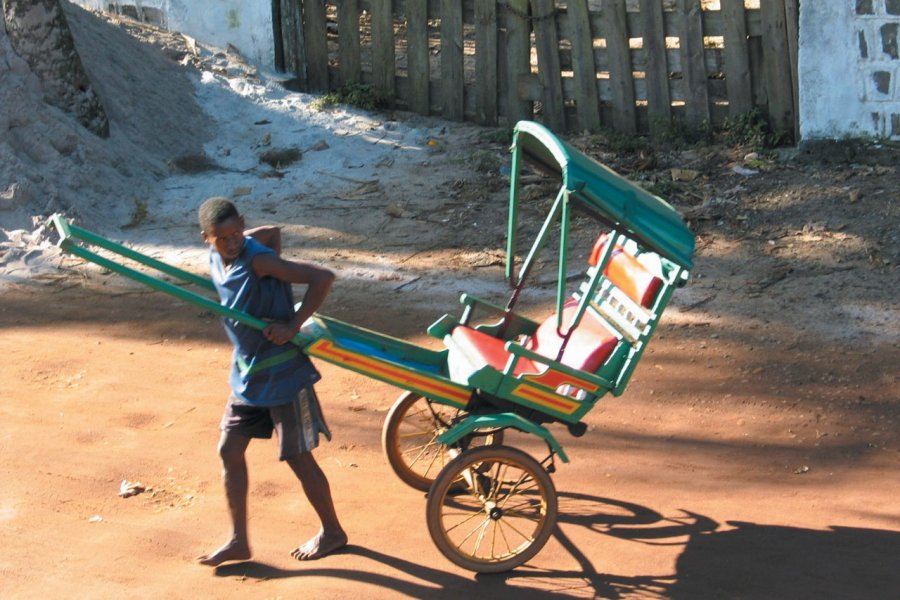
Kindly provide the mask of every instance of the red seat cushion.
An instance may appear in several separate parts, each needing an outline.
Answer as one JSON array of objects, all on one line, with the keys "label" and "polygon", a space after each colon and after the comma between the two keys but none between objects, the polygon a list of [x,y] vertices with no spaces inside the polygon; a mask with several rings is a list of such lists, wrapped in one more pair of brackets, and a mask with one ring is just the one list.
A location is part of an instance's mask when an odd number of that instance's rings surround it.
[{"label": "red seat cushion", "polygon": [[[504,371],[510,355],[504,348],[506,341],[494,337],[466,326],[456,326],[451,333],[451,337],[456,344],[463,352],[467,356],[475,358],[499,371]],[[546,365],[538,365],[525,358],[520,358],[514,371],[515,376],[525,373],[540,373],[546,370]]]},{"label": "red seat cushion", "polygon": [[[595,372],[611,354],[618,341],[617,337],[588,309],[579,325],[572,333],[560,362],[576,370]],[[503,348],[506,342],[466,326],[458,326],[451,332],[451,337],[457,347],[466,355],[500,371],[504,370],[511,355]],[[528,341],[527,348],[551,360],[556,360],[564,338],[557,333],[556,314],[547,318]],[[516,364],[513,375],[545,372],[548,366],[521,357]],[[563,332],[565,333],[577,308],[577,302],[573,300],[564,306]]]},{"label": "red seat cushion", "polygon": [[[637,303],[646,308],[650,308],[662,284],[662,280],[651,273],[635,258],[618,245],[614,248],[612,256],[603,274],[618,288]],[[593,266],[597,265],[603,252],[608,244],[608,236],[604,234],[598,238],[593,248],[588,262]]]},{"label": "red seat cushion", "polygon": [[[591,310],[587,310],[578,326],[571,334],[560,362],[574,369],[591,372],[595,372],[611,354],[619,339],[609,329]],[[564,339],[557,331],[557,317],[554,313],[539,326],[534,336],[530,339],[527,347],[531,350],[556,361]],[[564,333],[568,333],[568,328],[577,310],[577,301],[571,300],[564,305],[561,329]]]}]

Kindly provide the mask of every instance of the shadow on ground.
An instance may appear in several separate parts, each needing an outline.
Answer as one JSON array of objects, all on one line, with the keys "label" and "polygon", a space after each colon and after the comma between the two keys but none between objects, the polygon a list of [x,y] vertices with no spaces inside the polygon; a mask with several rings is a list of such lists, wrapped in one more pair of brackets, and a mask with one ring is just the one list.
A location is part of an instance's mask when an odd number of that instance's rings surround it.
[{"label": "shadow on ground", "polygon": [[[253,561],[217,567],[216,576],[265,580],[295,577],[323,577],[354,581],[414,597],[459,598],[461,593],[477,593],[479,597],[514,598],[583,597],[622,598],[632,596],[682,599],[709,598],[791,599],[800,598],[896,598],[900,577],[896,562],[900,552],[900,532],[837,526],[822,531],[793,527],[732,521],[721,524],[705,516],[685,510],[680,518],[667,518],[646,507],[617,500],[579,494],[560,494],[560,523],[586,527],[604,535],[648,545],[684,545],[674,573],[622,576],[598,571],[583,552],[558,528],[554,535],[579,565],[579,570],[543,570],[524,566],[505,574],[463,576],[358,546],[348,546],[343,552],[372,560],[371,570],[333,569],[304,564],[296,569],[285,569]],[[393,569],[419,580],[411,583],[390,574]]]}]

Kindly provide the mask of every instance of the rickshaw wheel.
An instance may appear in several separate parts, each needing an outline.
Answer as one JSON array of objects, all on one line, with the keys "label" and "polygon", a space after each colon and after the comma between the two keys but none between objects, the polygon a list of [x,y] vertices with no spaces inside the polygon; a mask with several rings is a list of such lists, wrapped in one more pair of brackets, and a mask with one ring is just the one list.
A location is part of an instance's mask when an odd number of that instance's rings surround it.
[{"label": "rickshaw wheel", "polygon": [[468,437],[460,448],[450,448],[439,443],[436,438],[449,428],[450,423],[464,411],[444,405],[412,392],[406,392],[400,396],[388,412],[382,431],[382,446],[391,468],[402,481],[413,488],[422,491],[428,491],[437,475],[452,458],[469,445],[486,445],[502,443],[503,432],[499,430],[480,432]]},{"label": "rickshaw wheel", "polygon": [[466,412],[434,401],[413,392],[407,392],[400,396],[388,412],[381,433],[381,445],[390,465],[401,481],[414,489],[427,492],[437,475],[452,458],[471,445],[485,445],[498,444],[503,441],[503,431],[495,430],[476,433],[464,439],[459,448],[449,448],[437,442],[437,437],[446,431],[454,419]]},{"label": "rickshaw wheel", "polygon": [[[558,504],[555,488],[547,471],[533,458],[520,450],[506,446],[488,446],[468,450],[450,462],[436,478],[428,497],[426,515],[430,535],[441,553],[453,563],[468,570],[483,573],[496,573],[510,570],[525,563],[536,555],[549,539],[556,522]],[[454,489],[460,477],[467,483],[463,490]]]}]

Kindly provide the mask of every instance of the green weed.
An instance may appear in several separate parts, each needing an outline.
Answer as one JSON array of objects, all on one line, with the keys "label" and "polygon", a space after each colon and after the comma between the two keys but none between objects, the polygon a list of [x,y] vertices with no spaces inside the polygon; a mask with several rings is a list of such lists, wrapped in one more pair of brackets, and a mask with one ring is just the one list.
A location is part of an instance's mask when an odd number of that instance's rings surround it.
[{"label": "green weed", "polygon": [[343,86],[337,90],[324,95],[318,98],[311,103],[313,109],[321,111],[336,105],[343,104],[370,111],[387,107],[389,103],[389,97],[368,85],[351,83]]}]

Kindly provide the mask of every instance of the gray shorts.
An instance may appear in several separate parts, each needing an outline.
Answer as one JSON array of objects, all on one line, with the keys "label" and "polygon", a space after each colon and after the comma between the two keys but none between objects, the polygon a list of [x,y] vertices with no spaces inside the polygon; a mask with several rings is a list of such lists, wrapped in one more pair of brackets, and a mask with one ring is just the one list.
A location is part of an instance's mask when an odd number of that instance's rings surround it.
[{"label": "gray shorts", "polygon": [[221,431],[237,433],[251,438],[270,439],[274,430],[279,438],[279,459],[284,460],[305,452],[309,452],[318,446],[320,432],[330,441],[331,434],[325,422],[314,388],[310,386],[300,390],[296,399],[286,404],[270,407],[259,407],[236,403],[234,395],[229,397],[220,426]]}]

